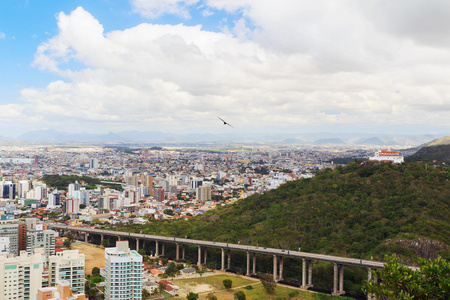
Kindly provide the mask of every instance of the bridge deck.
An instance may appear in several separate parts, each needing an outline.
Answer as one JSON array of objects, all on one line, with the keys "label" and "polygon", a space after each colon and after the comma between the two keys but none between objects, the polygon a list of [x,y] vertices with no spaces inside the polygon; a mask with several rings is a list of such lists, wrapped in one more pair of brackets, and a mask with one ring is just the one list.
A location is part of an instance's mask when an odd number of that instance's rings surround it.
[{"label": "bridge deck", "polygon": [[217,248],[256,253],[281,256],[302,259],[324,261],[333,263],[378,269],[384,268],[384,263],[376,261],[356,259],[336,256],[317,254],[305,252],[279,249],[256,246],[207,241],[190,239],[160,236],[136,233],[130,233],[126,232],[97,229],[82,227],[76,227],[55,223],[49,225],[56,229],[70,230],[90,233],[124,237],[129,238],[133,238],[156,241],[163,242],[177,243],[190,245],[203,246],[211,248]]}]

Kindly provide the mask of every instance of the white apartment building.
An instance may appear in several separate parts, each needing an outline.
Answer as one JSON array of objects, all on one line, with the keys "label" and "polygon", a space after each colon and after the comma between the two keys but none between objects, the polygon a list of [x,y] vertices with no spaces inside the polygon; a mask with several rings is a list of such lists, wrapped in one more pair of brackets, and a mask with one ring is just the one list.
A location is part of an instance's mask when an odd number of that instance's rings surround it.
[{"label": "white apartment building", "polygon": [[0,237],[9,237],[9,245],[10,253],[16,255],[18,254],[18,250],[19,228],[19,220],[17,219],[8,219],[4,216],[3,215],[0,221]]},{"label": "white apartment building", "polygon": [[0,254],[9,254],[10,248],[10,244],[9,239],[11,238],[7,237],[0,237]]},{"label": "white apartment building", "polygon": [[130,250],[128,241],[118,241],[115,248],[105,248],[105,281],[104,294],[106,300],[142,300],[142,291],[143,271],[142,256],[134,250]]},{"label": "white apartment building", "polygon": [[32,300],[36,299],[38,289],[42,287],[42,279],[44,262],[45,258],[41,253],[37,253],[30,255],[25,252],[27,251],[21,251],[19,256],[13,257],[9,257],[4,254],[0,255],[0,300]]},{"label": "white apartment building", "polygon": [[56,253],[56,255],[49,256],[49,286],[51,287],[55,286],[58,281],[63,280],[68,281],[73,292],[78,292],[83,293],[84,291],[85,260],[85,255],[79,253],[79,250],[65,250],[65,251]]},{"label": "white apartment building", "polygon": [[69,214],[78,214],[80,210],[79,205],[80,207],[80,200],[75,198],[73,199],[67,199],[66,202],[66,213]]},{"label": "white apartment building", "polygon": [[38,224],[35,228],[31,229],[27,229],[26,245],[26,249],[29,254],[33,253],[36,248],[43,248],[46,257],[48,257],[55,254],[55,240],[56,232],[52,230],[43,230],[43,224]]},{"label": "white apartment building", "polygon": [[201,202],[205,202],[206,201],[211,200],[211,186],[209,185],[205,185],[196,188],[196,200]]}]

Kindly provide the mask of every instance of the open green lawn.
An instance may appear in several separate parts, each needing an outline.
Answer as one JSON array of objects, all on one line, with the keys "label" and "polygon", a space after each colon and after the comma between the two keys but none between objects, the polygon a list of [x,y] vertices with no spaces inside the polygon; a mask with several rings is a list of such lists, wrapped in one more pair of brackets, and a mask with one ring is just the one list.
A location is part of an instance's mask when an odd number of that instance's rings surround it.
[{"label": "open green lawn", "polygon": [[[207,299],[207,295],[212,292],[219,299],[234,299],[234,293],[238,291],[242,291],[246,294],[246,299],[250,300],[257,299],[293,299],[316,300],[330,300],[337,299],[342,300],[350,298],[338,297],[334,297],[323,294],[312,293],[286,287],[277,286],[274,295],[268,295],[265,291],[263,285],[257,280],[239,276],[225,275],[218,275],[216,276],[209,276],[196,278],[180,279],[171,281],[182,289],[180,292],[180,298],[185,299],[186,290],[187,288],[187,292],[194,292],[199,294],[199,299]],[[223,280],[230,279],[232,280],[232,288],[229,290],[225,290],[223,286]],[[247,286],[252,286],[252,289],[246,289]]]}]

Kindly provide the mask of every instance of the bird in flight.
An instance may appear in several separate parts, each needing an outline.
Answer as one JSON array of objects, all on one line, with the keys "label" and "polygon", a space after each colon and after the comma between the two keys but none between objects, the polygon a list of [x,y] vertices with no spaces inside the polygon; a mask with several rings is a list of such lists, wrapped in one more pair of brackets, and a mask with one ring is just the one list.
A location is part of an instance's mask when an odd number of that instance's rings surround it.
[{"label": "bird in flight", "polygon": [[222,125],[227,125],[233,128],[235,128],[230,124],[226,122],[226,121],[221,118],[217,116],[224,124]]}]

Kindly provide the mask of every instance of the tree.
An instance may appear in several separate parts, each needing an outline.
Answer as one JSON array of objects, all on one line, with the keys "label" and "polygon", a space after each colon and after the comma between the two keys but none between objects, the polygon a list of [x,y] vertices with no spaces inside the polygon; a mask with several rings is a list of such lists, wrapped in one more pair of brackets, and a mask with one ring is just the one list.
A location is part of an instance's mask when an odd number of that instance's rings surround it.
[{"label": "tree", "polygon": [[140,249],[139,248],[138,253],[142,256],[146,255],[146,253],[144,249]]},{"label": "tree", "polygon": [[232,280],[230,279],[225,279],[224,281],[223,279],[223,284],[226,290],[227,289],[231,289],[232,285]]},{"label": "tree", "polygon": [[163,211],[164,213],[165,214],[173,216],[174,214],[173,210],[170,209],[166,209]]},{"label": "tree", "polygon": [[99,276],[100,274],[100,269],[98,267],[94,267],[92,270],[92,276]]},{"label": "tree", "polygon": [[387,261],[383,269],[372,271],[373,274],[377,276],[380,281],[376,282],[372,279],[364,283],[363,291],[367,294],[373,294],[377,299],[381,300],[396,299],[403,300],[412,299],[416,300],[441,299],[448,299],[448,294],[450,290],[450,263],[444,259],[440,258],[432,260],[419,259],[420,270],[414,270],[400,264],[398,260],[395,256],[388,256],[384,259]]},{"label": "tree", "polygon": [[80,209],[82,209],[86,208],[86,205],[84,204],[80,204]]},{"label": "tree", "polygon": [[109,240],[108,239],[104,239],[102,242],[102,246],[106,248],[107,247],[109,246]]},{"label": "tree", "polygon": [[217,298],[213,293],[209,293],[206,298],[208,299],[206,300],[217,300]]},{"label": "tree", "polygon": [[258,276],[267,294],[274,294],[275,290],[275,288],[277,284],[274,279],[272,275],[259,273]]},{"label": "tree", "polygon": [[199,297],[199,295],[195,293],[191,292],[187,295],[187,300],[197,300]]},{"label": "tree", "polygon": [[241,300],[245,300],[246,298],[246,296],[244,292],[242,291],[238,291],[234,293],[234,299]]},{"label": "tree", "polygon": [[70,247],[71,243],[71,239],[67,238],[64,242],[63,245],[68,248]]},{"label": "tree", "polygon": [[159,294],[162,294],[164,290],[165,290],[164,285],[163,283],[159,283],[158,290]]},{"label": "tree", "polygon": [[144,299],[150,297],[150,294],[148,290],[147,289],[143,289],[142,292],[142,298]]}]

